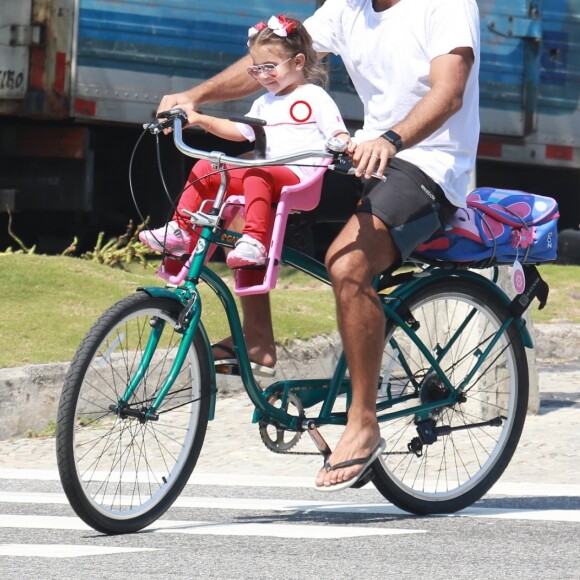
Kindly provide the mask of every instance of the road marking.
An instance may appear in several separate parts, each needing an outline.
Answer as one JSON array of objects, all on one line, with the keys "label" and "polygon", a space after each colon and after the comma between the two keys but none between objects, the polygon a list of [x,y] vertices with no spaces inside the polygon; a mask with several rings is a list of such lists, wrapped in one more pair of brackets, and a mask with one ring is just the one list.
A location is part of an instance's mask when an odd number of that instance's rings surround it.
[{"label": "road marking", "polygon": [[67,558],[91,556],[97,556],[122,553],[126,553],[150,551],[155,551],[155,549],[149,548],[127,548],[99,546],[77,545],[51,544],[0,544],[0,556],[23,557]]},{"label": "road marking", "polygon": [[[309,524],[242,523],[233,521],[229,522],[203,521],[160,520],[144,529],[149,532],[162,533],[173,533],[197,535],[234,536],[254,536],[288,538],[319,539],[334,539],[373,536],[382,536],[426,533],[426,530],[391,528],[367,527],[352,525],[344,526]],[[92,529],[76,517],[20,515],[0,515],[0,528],[48,529],[69,531],[74,530],[84,531]]]},{"label": "road marking", "polygon": [[[314,474],[310,477],[304,477],[234,473],[220,473],[200,472],[195,470],[187,485],[205,485],[215,487],[272,487],[305,488],[313,489]],[[500,481],[495,484],[487,495],[505,495],[515,497],[580,497],[580,484],[539,483],[529,482],[504,482]],[[0,468],[0,480],[60,481],[57,470],[47,470]],[[372,486],[370,485],[364,490],[373,490]]]},{"label": "road marking", "polygon": [[197,535],[210,535],[259,536],[283,538],[322,539],[335,539],[359,537],[401,535],[426,533],[426,530],[401,529],[397,528],[361,527],[352,525],[346,526],[323,525],[311,524],[306,525],[300,524],[244,523],[188,522],[161,521],[146,529],[166,533],[181,533]]},{"label": "road marking", "polygon": [[452,515],[480,518],[490,518],[514,520],[545,521],[572,522],[576,523],[580,522],[580,510],[563,510],[519,509],[491,508],[477,508],[471,507]]},{"label": "road marking", "polygon": [[[334,513],[363,515],[367,514],[391,516],[412,515],[388,503],[368,503],[273,499],[194,497],[181,495],[172,506],[180,508],[221,510],[295,512],[311,512]],[[580,510],[542,509],[522,509],[471,507],[454,514],[445,514],[447,516],[490,518],[518,520],[580,522]],[[7,503],[67,505],[68,501],[64,494],[54,493],[16,492],[0,491],[0,503]],[[109,501],[113,501],[112,496]]]}]

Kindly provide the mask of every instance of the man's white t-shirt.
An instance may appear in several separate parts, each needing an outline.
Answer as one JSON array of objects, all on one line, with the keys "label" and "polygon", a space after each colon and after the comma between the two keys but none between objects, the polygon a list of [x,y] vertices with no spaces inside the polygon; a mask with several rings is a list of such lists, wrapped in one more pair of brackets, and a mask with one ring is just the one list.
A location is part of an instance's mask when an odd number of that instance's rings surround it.
[{"label": "man's white t-shirt", "polygon": [[[278,157],[307,150],[325,150],[326,141],[339,133],[348,133],[337,105],[324,89],[311,83],[300,86],[287,95],[277,96],[269,92],[258,98],[253,104],[247,116],[266,120],[268,125],[264,126],[267,141],[266,158]],[[302,181],[314,173],[317,167],[304,167],[287,165]],[[248,125],[237,123],[238,130],[250,141],[256,140],[253,129]],[[301,165],[320,165],[321,158],[313,158],[297,161]]]},{"label": "man's white t-shirt", "polygon": [[375,12],[371,0],[326,0],[325,4],[304,23],[313,38],[317,52],[331,52],[341,57],[364,106],[364,126],[354,135],[357,142],[374,139],[403,120],[429,90],[430,61],[459,47],[472,47],[475,58],[464,95],[463,107],[438,130],[419,144],[401,151],[397,156],[418,166],[441,186],[452,203],[464,207],[471,172],[474,168],[479,134],[479,13],[475,0],[401,0],[391,8],[381,12]]}]

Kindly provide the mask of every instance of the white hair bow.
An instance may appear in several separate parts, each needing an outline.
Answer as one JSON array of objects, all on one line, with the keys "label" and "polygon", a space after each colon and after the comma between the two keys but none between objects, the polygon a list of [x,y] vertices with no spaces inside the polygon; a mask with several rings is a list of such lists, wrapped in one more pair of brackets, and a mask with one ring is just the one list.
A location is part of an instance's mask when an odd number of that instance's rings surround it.
[{"label": "white hair bow", "polygon": [[288,36],[287,25],[287,21],[283,22],[279,17],[272,15],[268,21],[267,25],[273,32],[279,36],[284,37]]},{"label": "white hair bow", "polygon": [[251,38],[265,28],[269,28],[277,35],[281,37],[286,37],[296,29],[296,21],[285,17],[284,15],[274,16],[274,15],[269,18],[267,25],[263,20],[259,22],[248,30],[248,38]]}]

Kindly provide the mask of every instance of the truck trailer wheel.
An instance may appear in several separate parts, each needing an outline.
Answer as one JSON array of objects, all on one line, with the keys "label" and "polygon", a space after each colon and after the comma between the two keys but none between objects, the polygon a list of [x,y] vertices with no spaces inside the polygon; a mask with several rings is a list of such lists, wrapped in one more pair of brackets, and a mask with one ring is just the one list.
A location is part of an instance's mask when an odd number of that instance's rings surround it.
[{"label": "truck trailer wheel", "polygon": [[558,237],[558,254],[557,263],[562,264],[573,264],[580,265],[580,230],[566,229],[559,232]]}]

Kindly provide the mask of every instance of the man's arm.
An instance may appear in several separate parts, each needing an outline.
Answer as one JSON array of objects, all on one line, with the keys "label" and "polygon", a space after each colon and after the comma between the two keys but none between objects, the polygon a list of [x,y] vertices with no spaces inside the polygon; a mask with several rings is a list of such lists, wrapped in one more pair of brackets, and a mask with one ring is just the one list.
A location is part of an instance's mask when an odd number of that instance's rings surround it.
[{"label": "man's arm", "polygon": [[467,47],[462,47],[454,50],[448,54],[437,57],[431,63],[429,78],[431,89],[425,96],[411,111],[405,120],[393,127],[394,131],[400,134],[406,147],[410,147],[418,143],[436,131],[454,114],[461,109],[463,102],[463,97],[469,74],[474,59],[472,49]]},{"label": "man's arm", "polygon": [[205,103],[232,100],[244,97],[253,93],[260,89],[261,85],[247,74],[247,68],[253,64],[250,56],[246,55],[213,77],[190,89],[181,93],[165,95],[160,102],[158,112],[164,111],[178,107],[184,110],[187,115],[194,112],[197,107]]},{"label": "man's arm", "polygon": [[[260,83],[251,78],[247,73],[247,68],[253,64],[251,57],[246,55],[213,77],[184,92],[164,96],[160,102],[157,112],[165,111],[177,107],[183,109],[188,116],[204,103],[219,102],[238,99],[253,94],[262,88]],[[318,58],[321,59],[329,53],[317,53]]]},{"label": "man's arm", "polygon": [[[460,47],[447,54],[439,56],[431,62],[429,78],[431,88],[402,121],[390,128],[401,136],[405,149],[420,142],[440,128],[447,120],[462,107],[465,89],[474,58],[472,49],[468,47]],[[357,168],[357,175],[369,176],[374,171],[382,174],[390,158],[396,154],[395,146],[381,137],[375,140],[368,141],[358,145],[353,155],[353,163]]]}]

